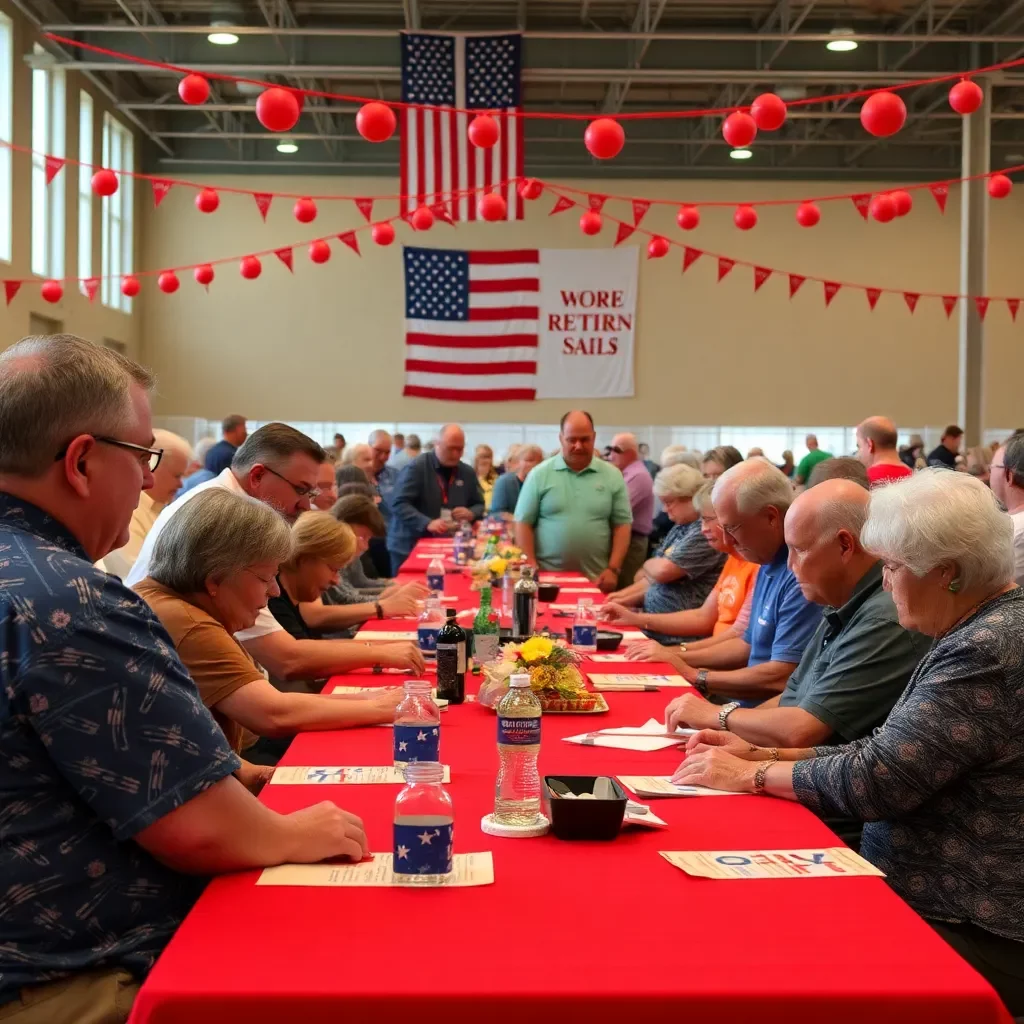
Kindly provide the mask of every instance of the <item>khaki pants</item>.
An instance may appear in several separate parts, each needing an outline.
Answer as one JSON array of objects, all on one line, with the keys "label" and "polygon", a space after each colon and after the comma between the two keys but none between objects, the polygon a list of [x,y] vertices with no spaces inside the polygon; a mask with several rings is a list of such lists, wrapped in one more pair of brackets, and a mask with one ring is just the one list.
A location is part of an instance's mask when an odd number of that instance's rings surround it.
[{"label": "khaki pants", "polygon": [[19,998],[0,1006],[0,1022],[7,1024],[125,1024],[141,984],[122,968],[89,972],[51,983],[22,989]]},{"label": "khaki pants", "polygon": [[634,581],[635,576],[648,557],[649,537],[633,534],[619,575],[618,588],[623,589],[631,585]]}]

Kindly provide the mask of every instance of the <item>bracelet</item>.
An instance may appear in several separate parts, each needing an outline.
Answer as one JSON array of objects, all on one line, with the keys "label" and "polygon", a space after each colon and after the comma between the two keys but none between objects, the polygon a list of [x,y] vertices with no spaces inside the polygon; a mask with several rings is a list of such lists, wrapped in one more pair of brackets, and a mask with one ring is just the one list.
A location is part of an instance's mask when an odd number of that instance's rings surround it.
[{"label": "bracelet", "polygon": [[728,718],[740,705],[738,702],[734,701],[723,706],[718,713],[718,717],[719,729],[725,731],[729,731]]},{"label": "bracelet", "polygon": [[698,692],[702,696],[707,697],[709,691],[709,687],[707,681],[709,670],[705,668],[698,671],[694,685]]},{"label": "bracelet", "polygon": [[761,762],[755,773],[753,780],[753,793],[756,795],[764,795],[766,776],[770,767],[779,760],[779,753],[777,748],[772,748],[768,751],[769,755],[768,760]]}]

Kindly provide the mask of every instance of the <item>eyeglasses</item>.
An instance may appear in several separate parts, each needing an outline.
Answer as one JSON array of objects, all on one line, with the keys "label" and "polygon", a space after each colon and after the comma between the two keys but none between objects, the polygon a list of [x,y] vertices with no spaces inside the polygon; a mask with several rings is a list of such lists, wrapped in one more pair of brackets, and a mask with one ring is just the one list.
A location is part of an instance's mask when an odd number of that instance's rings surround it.
[{"label": "eyeglasses", "polygon": [[265,579],[253,570],[246,567],[244,571],[250,574],[262,583],[266,587],[270,587],[275,582],[273,578],[269,579]]},{"label": "eyeglasses", "polygon": [[307,487],[306,485],[296,484],[269,466],[264,464],[263,468],[289,485],[300,498],[308,497],[311,501],[319,496],[321,492],[319,488],[315,487]]},{"label": "eyeglasses", "polygon": [[626,450],[618,446],[609,446],[607,450],[608,452],[612,453],[621,454]]},{"label": "eyeglasses", "polygon": [[[154,449],[109,437],[93,435],[95,441],[122,448],[147,455],[149,459],[139,461],[148,462],[148,468],[151,473],[155,471],[160,463],[164,453],[164,449]],[[69,447],[65,446],[55,457],[54,461],[58,462],[64,459]]]}]

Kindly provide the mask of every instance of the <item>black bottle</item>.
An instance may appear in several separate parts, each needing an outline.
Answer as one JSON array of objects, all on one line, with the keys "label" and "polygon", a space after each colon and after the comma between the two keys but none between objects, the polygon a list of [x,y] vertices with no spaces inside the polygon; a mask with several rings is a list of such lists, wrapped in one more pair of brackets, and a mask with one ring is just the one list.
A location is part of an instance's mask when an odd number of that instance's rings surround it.
[{"label": "black bottle", "polygon": [[467,664],[467,633],[456,621],[456,610],[450,607],[446,609],[447,620],[444,626],[438,631],[436,653],[438,683],[437,688],[438,698],[445,699],[451,704],[463,704],[465,697],[465,679]]}]

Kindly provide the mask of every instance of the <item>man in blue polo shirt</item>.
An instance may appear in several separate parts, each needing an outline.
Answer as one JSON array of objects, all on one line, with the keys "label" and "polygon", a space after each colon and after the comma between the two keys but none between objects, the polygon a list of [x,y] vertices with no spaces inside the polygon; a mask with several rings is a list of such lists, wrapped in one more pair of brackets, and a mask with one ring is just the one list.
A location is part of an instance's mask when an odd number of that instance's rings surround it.
[{"label": "man in blue polo shirt", "polygon": [[688,659],[683,644],[681,673],[702,695],[726,698],[751,707],[782,692],[821,620],[821,608],[807,600],[788,565],[789,551],[784,538],[784,520],[794,496],[789,480],[764,458],[753,458],[735,466],[720,476],[711,495],[719,523],[741,558],[761,564],[752,600],[749,626],[743,635],[723,634],[722,643],[703,648]]}]

